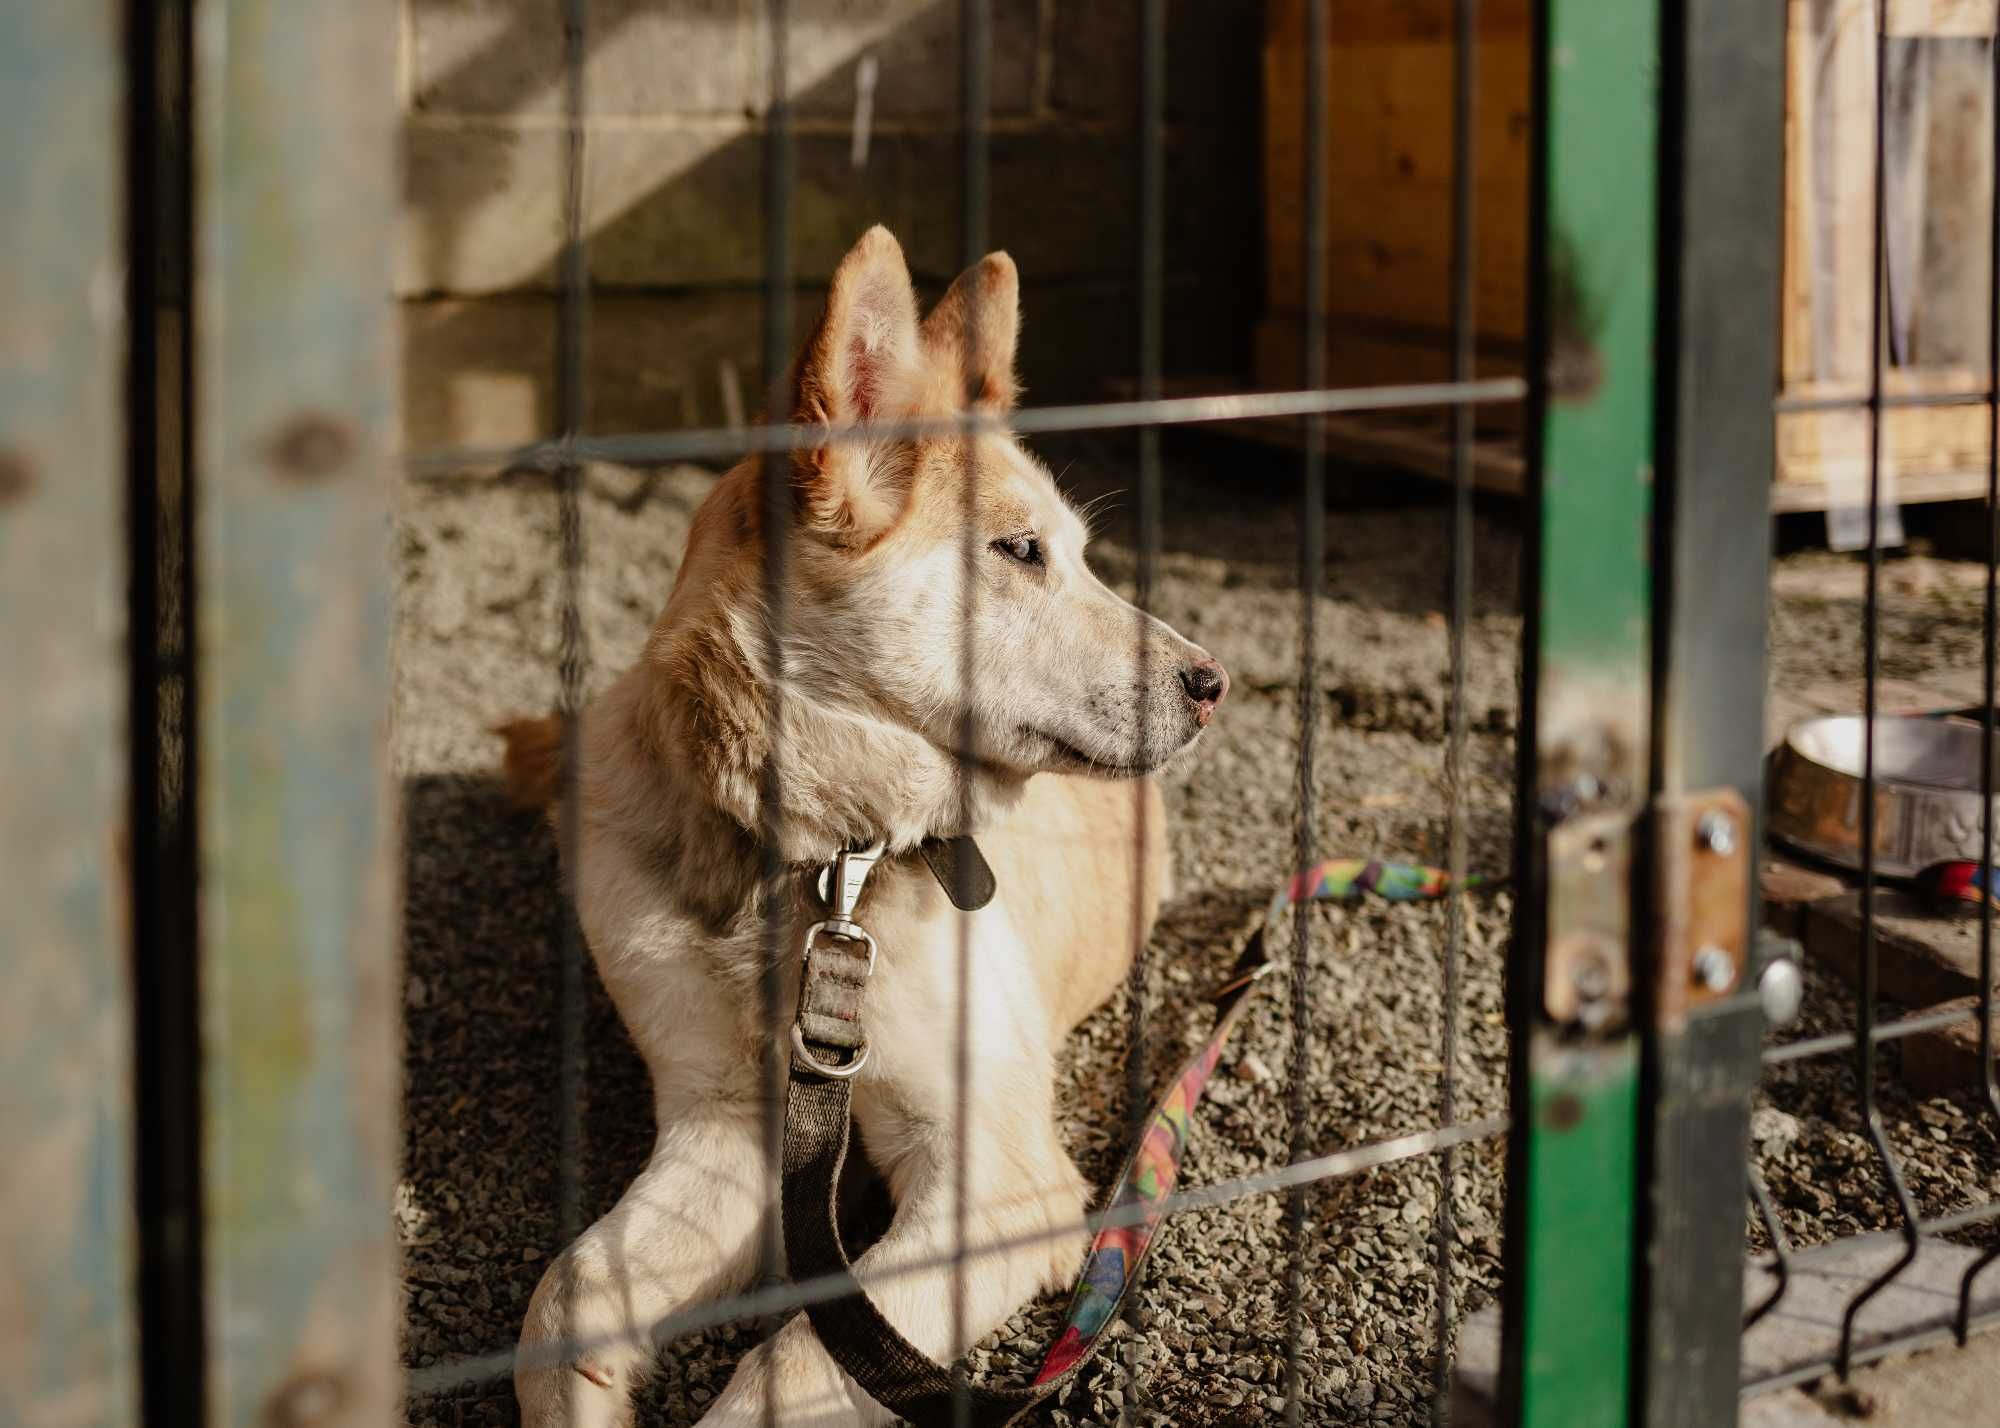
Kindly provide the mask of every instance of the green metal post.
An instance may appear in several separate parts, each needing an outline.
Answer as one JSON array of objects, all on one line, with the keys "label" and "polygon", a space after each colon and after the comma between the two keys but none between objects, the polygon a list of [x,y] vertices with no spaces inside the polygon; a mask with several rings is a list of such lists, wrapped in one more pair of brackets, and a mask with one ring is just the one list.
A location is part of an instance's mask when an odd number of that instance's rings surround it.
[{"label": "green metal post", "polygon": [[396,475],[391,244],[395,218],[396,13],[385,0],[298,6],[274,0],[215,0],[196,11],[196,372],[202,980],[206,1045],[203,1166],[211,1423],[390,1424],[398,1415],[393,1201],[397,1113],[398,900],[386,751],[390,641],[389,492]]},{"label": "green metal post", "polygon": [[1518,841],[1522,894],[1509,982],[1514,1054],[1503,1391],[1511,1418],[1527,1428],[1612,1428],[1629,1420],[1639,1058],[1629,1016],[1634,957],[1632,838],[1647,796],[1650,529],[1653,440],[1659,17],[1657,0],[1539,0],[1537,59],[1537,155],[1533,196],[1536,390],[1530,424],[1533,511],[1525,591],[1527,631]]},{"label": "green metal post", "polygon": [[0,1423],[106,1425],[135,1422],[134,1232],[130,1210],[132,1104],[125,880],[120,856],[125,807],[123,422],[121,8],[109,0],[5,0],[0,5],[0,84],[9,129],[0,154],[0,598],[0,949],[8,979],[0,998]]}]

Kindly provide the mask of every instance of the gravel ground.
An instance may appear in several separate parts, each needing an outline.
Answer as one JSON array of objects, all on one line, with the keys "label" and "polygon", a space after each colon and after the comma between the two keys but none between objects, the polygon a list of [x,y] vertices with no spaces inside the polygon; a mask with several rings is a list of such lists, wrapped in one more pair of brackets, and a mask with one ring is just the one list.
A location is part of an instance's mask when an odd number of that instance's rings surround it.
[{"label": "gravel ground", "polygon": [[[1800,1246],[1901,1224],[1895,1203],[1863,1125],[1851,1053],[1767,1068],[1753,1131],[1759,1165],[1789,1241]],[[1978,684],[1985,568],[1974,561],[1937,558],[1921,538],[1909,550],[1884,557],[1880,580],[1880,667],[1883,678],[1916,688],[1961,691],[1955,699],[1936,694],[1928,703],[1956,703]],[[2000,1119],[1970,1092],[1926,1098],[1911,1095],[1897,1076],[1901,1048],[1893,1043],[1880,1054],[1878,1081],[1885,1132],[1920,1214],[1930,1217],[2000,1195]],[[1860,712],[1865,563],[1859,558],[1803,549],[1780,558],[1774,578],[1771,684],[1774,691],[1852,685],[1850,709]],[[1800,1024],[1770,1042],[1852,1029],[1857,999],[1838,977],[1808,964],[1807,996]],[[1988,1225],[1952,1237],[1967,1243],[1993,1243],[1996,1226]],[[1883,1019],[1925,1009],[1884,999],[1877,1013]],[[1752,1239],[1766,1244],[1762,1226],[1752,1221]]]},{"label": "gravel ground", "polygon": [[[553,842],[537,820],[508,810],[491,784],[493,722],[553,702],[559,592],[553,498],[543,485],[470,480],[412,487],[401,516],[402,588],[396,746],[405,799],[407,854],[406,1164],[398,1211],[406,1264],[405,1360],[414,1368],[509,1348],[557,1233],[559,1123],[555,1015],[559,939]],[[1167,789],[1179,889],[1151,943],[1148,1020],[1155,1073],[1179,1058],[1201,1025],[1202,996],[1232,955],[1228,940],[1291,862],[1298,710],[1295,481],[1225,445],[1171,443],[1157,608],[1231,668],[1235,692],[1196,762]],[[1435,503],[1382,507],[1379,489],[1356,482],[1330,520],[1315,696],[1318,845],[1327,852],[1445,857],[1446,509]],[[1158,1250],[1124,1352],[1039,1417],[1050,1425],[1134,1421],[1192,1427],[1273,1422],[1283,1389],[1286,1313],[1283,1201],[1259,1196],[1178,1219]],[[1308,1192],[1302,1390],[1313,1423],[1423,1422],[1434,1348],[1437,1160],[1428,1157],[1313,1186]],[[1308,967],[1313,1010],[1307,1143],[1332,1150],[1434,1125],[1438,1114],[1442,909],[1361,904],[1316,910]],[[632,658],[671,581],[691,515],[713,478],[691,467],[646,478],[608,468],[591,472],[584,514],[588,551],[583,606],[594,681]],[[1468,671],[1467,828],[1475,867],[1507,865],[1517,664],[1516,541],[1506,509],[1480,514]],[[1840,1066],[1817,1062],[1772,1079],[1762,1160],[1797,1240],[1883,1223]],[[1284,991],[1258,998],[1205,1107],[1184,1174],[1196,1186],[1269,1168],[1285,1159],[1290,1038]],[[580,1191],[586,1217],[608,1208],[644,1158],[653,1131],[644,1074],[595,979],[590,982]],[[1457,1105],[1467,1120],[1505,1109],[1505,1050],[1500,973],[1509,906],[1504,893],[1470,903],[1463,968]],[[1115,1172],[1126,1019],[1113,1005],[1071,1039],[1065,1073],[1065,1133],[1084,1173],[1100,1186]],[[1909,1104],[1893,1102],[1928,1207],[1984,1194],[2000,1153],[1964,1098]],[[1455,1300],[1468,1313],[1497,1294],[1503,1155],[1497,1140],[1458,1153],[1453,1179]],[[746,1323],[668,1345],[639,1421],[695,1422],[758,1332]],[[1852,614],[1807,578],[1807,595],[1782,597],[1778,665],[1826,675],[1818,644],[1851,640]],[[413,1424],[513,1423],[512,1389],[503,1378],[411,1400]],[[1084,499],[1130,485],[1129,452],[1097,440],[1045,452]],[[1900,633],[1962,661],[1978,611],[1922,592]],[[1027,1309],[975,1354],[976,1367],[1011,1372],[1046,1342],[1059,1306],[1054,1300]],[[1111,509],[1094,552],[1108,579],[1130,582],[1129,510]],[[1813,1018],[1841,1016],[1838,992],[1813,978]]]}]

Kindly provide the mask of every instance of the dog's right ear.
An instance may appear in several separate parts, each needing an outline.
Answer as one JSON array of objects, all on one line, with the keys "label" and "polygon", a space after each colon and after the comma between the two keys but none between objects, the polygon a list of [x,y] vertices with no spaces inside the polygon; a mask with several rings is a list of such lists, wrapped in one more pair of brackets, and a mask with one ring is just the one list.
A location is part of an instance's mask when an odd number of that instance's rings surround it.
[{"label": "dog's right ear", "polygon": [[[915,293],[902,250],[888,230],[879,225],[868,230],[843,259],[834,273],[825,311],[799,359],[794,378],[793,421],[805,425],[857,423],[886,418],[908,404],[921,372]],[[884,473],[874,469],[864,443],[842,442],[794,453],[794,478],[807,524],[833,534],[859,534],[893,520],[902,492],[880,489]]]}]

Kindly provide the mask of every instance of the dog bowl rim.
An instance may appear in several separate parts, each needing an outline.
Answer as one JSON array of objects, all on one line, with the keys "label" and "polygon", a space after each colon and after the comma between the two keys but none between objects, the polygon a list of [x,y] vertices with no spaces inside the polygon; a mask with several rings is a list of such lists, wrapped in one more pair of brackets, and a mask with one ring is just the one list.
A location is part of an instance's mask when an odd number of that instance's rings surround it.
[{"label": "dog bowl rim", "polygon": [[[1859,784],[1863,774],[1836,767],[1799,745],[1799,736],[1808,730],[1835,725],[1859,725],[1868,722],[1868,715],[1851,713],[1817,715],[1794,722],[1786,731],[1783,742],[1797,755],[1816,767]],[[1941,794],[1966,796],[1976,800],[1982,794],[1978,784],[1948,783],[1883,769],[1878,736],[1878,748],[1875,775],[1876,785],[1897,784]],[[1891,725],[1927,728],[1949,727],[1977,731],[1980,727],[1978,721],[1962,717],[1879,713],[1872,720],[1878,726]],[[2000,780],[1996,780],[1996,796],[2000,796]]]},{"label": "dog bowl rim", "polygon": [[[1826,762],[1798,744],[1800,733],[1830,723],[1859,723],[1868,717],[1862,714],[1822,714],[1799,720],[1789,726],[1766,760],[1766,824],[1769,834],[1792,849],[1850,871],[1860,872],[1863,862],[1858,830],[1847,843],[1831,843],[1788,825],[1780,783],[1788,762],[1796,761],[1795,781],[1801,774],[1815,781],[1835,783],[1849,790],[1858,806],[1864,778]],[[1883,770],[1877,757],[1876,795],[1912,804],[1966,808],[1976,820],[1982,797],[1979,788],[1929,781]],[[1913,877],[1932,863],[1967,856],[1961,848],[1943,845],[1905,850],[1916,856],[1905,858],[1879,848],[1874,867],[1878,875],[1901,879]],[[1953,724],[1977,730],[1980,723],[1973,719],[1902,714],[1876,714],[1876,724]],[[2000,819],[2000,790],[1995,790],[1994,816]],[[1904,814],[1905,823],[1916,816]]]}]

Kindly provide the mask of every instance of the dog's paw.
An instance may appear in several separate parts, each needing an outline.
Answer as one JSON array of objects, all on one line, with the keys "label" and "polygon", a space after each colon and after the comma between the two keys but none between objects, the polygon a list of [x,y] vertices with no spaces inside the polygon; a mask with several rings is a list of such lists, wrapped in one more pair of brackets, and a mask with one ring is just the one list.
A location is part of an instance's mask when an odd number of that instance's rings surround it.
[{"label": "dog's paw", "polygon": [[881,1407],[860,1391],[834,1364],[814,1334],[806,1317],[800,1314],[743,1359],[724,1392],[697,1428],[847,1428],[875,1428],[893,1421]]}]

